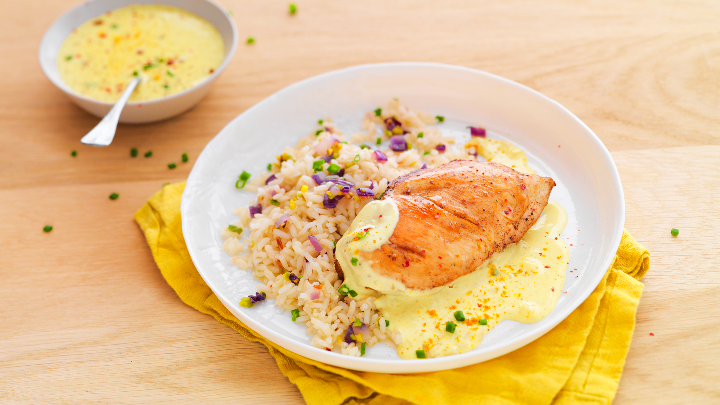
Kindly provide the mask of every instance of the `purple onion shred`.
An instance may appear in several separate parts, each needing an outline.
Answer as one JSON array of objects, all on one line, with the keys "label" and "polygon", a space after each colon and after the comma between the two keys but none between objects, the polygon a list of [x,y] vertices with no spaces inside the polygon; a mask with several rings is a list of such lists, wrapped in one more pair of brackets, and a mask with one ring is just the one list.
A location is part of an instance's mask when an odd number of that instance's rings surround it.
[{"label": "purple onion shred", "polygon": [[287,223],[290,216],[289,214],[283,214],[275,223],[275,228],[279,228],[283,227]]},{"label": "purple onion shred", "polygon": [[350,343],[354,342],[353,336],[353,328],[351,327],[350,326],[347,330],[343,341],[346,343]]},{"label": "purple onion shred", "polygon": [[319,242],[315,236],[311,235],[308,238],[315,250],[319,253],[322,251],[322,246]]},{"label": "purple onion shred", "polygon": [[423,170],[427,168],[427,164],[423,164],[423,167],[422,165],[421,170]]},{"label": "purple onion shred", "polygon": [[332,155],[326,155],[321,158],[322,159],[327,163],[331,163],[330,162],[332,159]]},{"label": "purple onion shred", "polygon": [[446,145],[442,144],[440,144],[436,146],[435,149],[441,153],[444,153],[446,149]]},{"label": "purple onion shred", "polygon": [[323,206],[326,208],[336,208],[338,203],[345,195],[338,195],[333,198],[330,198],[326,193],[324,196],[323,202]]},{"label": "purple onion shred", "polygon": [[273,175],[272,175],[266,179],[265,184],[266,185],[272,181],[276,179],[276,177],[274,173]]},{"label": "purple onion shred", "polygon": [[316,183],[317,185],[321,185],[325,183],[327,181],[327,177],[322,171],[311,176]]},{"label": "purple onion shred", "polygon": [[471,136],[484,137],[486,137],[486,132],[485,128],[479,127],[470,127],[471,132]]},{"label": "purple onion shred", "polygon": [[399,152],[406,151],[407,149],[407,143],[405,139],[402,135],[395,135],[390,138],[390,148],[394,151]]},{"label": "purple onion shred", "polygon": [[358,196],[367,197],[374,197],[375,195],[373,191],[371,189],[367,188],[358,188],[357,191],[356,190]]},{"label": "purple onion shred", "polygon": [[382,152],[378,150],[375,150],[374,152],[376,160],[379,162],[387,162],[388,160],[387,156]]},{"label": "purple onion shred", "polygon": [[401,127],[402,129],[402,124],[394,117],[390,117],[385,120],[385,125],[387,130],[392,132],[396,127]]},{"label": "purple onion shred", "polygon": [[249,213],[251,218],[254,218],[255,215],[260,214],[261,214],[263,209],[261,204],[257,204],[257,205],[249,207]]},{"label": "purple onion shred", "polygon": [[265,293],[257,292],[255,293],[257,294],[248,296],[250,299],[251,303],[255,304],[254,303],[262,301],[266,299]]},{"label": "purple onion shred", "polygon": [[293,273],[290,273],[289,276],[289,282],[290,280],[293,284],[298,285],[300,280],[300,278]]},{"label": "purple onion shred", "polygon": [[345,168],[341,168],[337,173],[337,176],[341,178],[345,175]]}]

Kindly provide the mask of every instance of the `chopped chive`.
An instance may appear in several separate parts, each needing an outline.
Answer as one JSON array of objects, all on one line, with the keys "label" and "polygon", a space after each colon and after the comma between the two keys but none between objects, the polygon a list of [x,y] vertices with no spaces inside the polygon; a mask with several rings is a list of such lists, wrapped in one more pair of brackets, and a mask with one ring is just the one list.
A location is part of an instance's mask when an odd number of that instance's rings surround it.
[{"label": "chopped chive", "polygon": [[360,155],[358,154],[354,157],[353,161],[355,162],[359,162],[360,160]]},{"label": "chopped chive", "polygon": [[250,297],[242,297],[239,304],[242,307],[248,308],[252,308],[254,305],[255,304],[251,301]]},{"label": "chopped chive", "polygon": [[388,327],[389,327],[390,322],[389,320],[385,320],[385,326]]},{"label": "chopped chive", "polygon": [[365,355],[366,351],[366,342],[364,342],[361,344],[360,351],[360,355],[363,356]]},{"label": "chopped chive", "polygon": [[279,206],[280,205],[279,201],[278,201],[274,199],[270,199],[270,203],[275,206]]},{"label": "chopped chive", "polygon": [[461,322],[465,321],[465,317],[462,311],[460,310],[454,312],[454,317],[457,321]]},{"label": "chopped chive", "polygon": [[487,319],[479,319],[479,324],[482,325],[487,325],[488,323]]},{"label": "chopped chive", "polygon": [[354,298],[355,297],[359,294],[357,292],[353,290],[349,290],[349,295]]},{"label": "chopped chive", "polygon": [[152,156],[153,152],[151,151],[149,151],[145,153],[144,156],[144,157],[148,158]]},{"label": "chopped chive", "polygon": [[154,64],[147,64],[143,66],[143,70],[144,68],[145,70],[158,66]]},{"label": "chopped chive", "polygon": [[446,323],[445,331],[452,333],[454,333],[456,329],[457,325],[453,322],[450,321]]},{"label": "chopped chive", "polygon": [[47,233],[52,231],[53,230],[53,226],[51,225],[45,225],[43,228],[43,232]]},{"label": "chopped chive", "polygon": [[[245,171],[244,171],[239,175],[239,179],[236,183],[236,188],[239,189],[245,188],[244,187],[251,176],[251,174]],[[243,182],[242,183],[242,184],[239,183]]]},{"label": "chopped chive", "polygon": [[340,288],[338,290],[338,294],[343,295],[348,295],[350,289],[346,284],[342,284]]},{"label": "chopped chive", "polygon": [[78,156],[77,155],[77,151],[76,150],[72,150],[71,152],[71,156],[74,157]]},{"label": "chopped chive", "polygon": [[439,116],[439,115],[434,118],[438,119],[436,120],[442,123],[443,121],[444,123],[445,117],[443,116]]},{"label": "chopped chive", "polygon": [[319,119],[318,121],[318,125],[322,125],[324,121],[325,120]]},{"label": "chopped chive", "polygon": [[333,241],[333,246],[335,247],[337,243],[337,241]]},{"label": "chopped chive", "polygon": [[323,132],[323,129],[320,129],[315,132],[315,136],[319,136],[319,134]]},{"label": "chopped chive", "polygon": [[423,132],[419,132],[421,133],[418,133],[417,138],[419,139],[424,137],[424,133]]},{"label": "chopped chive", "polygon": [[430,151],[426,151],[422,154],[425,156],[430,154]]},{"label": "chopped chive", "polygon": [[335,164],[331,164],[327,169],[328,173],[332,174],[336,174],[341,168],[339,165]]},{"label": "chopped chive", "polygon": [[118,28],[118,25],[116,24],[111,24],[111,28],[116,29]]},{"label": "chopped chive", "polygon": [[671,231],[671,235],[674,236],[678,236],[679,234],[679,230],[675,228],[672,228]]},{"label": "chopped chive", "polygon": [[379,117],[381,116],[382,110],[381,108],[378,108],[374,110],[375,115]]},{"label": "chopped chive", "polygon": [[166,166],[170,169],[173,169],[177,167],[178,166],[174,163],[170,163]]},{"label": "chopped chive", "polygon": [[267,167],[267,170],[270,171],[272,170],[272,163],[269,163]]},{"label": "chopped chive", "polygon": [[161,186],[164,187],[171,184],[172,183],[168,182],[166,183],[165,183]]},{"label": "chopped chive", "polygon": [[376,140],[376,145],[380,145],[382,142],[382,138],[378,137]]},{"label": "chopped chive", "polygon": [[297,8],[295,4],[294,3],[290,3],[289,6],[289,13],[292,15],[296,14],[297,10]]},{"label": "chopped chive", "polygon": [[109,198],[112,200],[116,200],[119,196],[119,194],[115,193],[113,193],[109,195]]},{"label": "chopped chive", "polygon": [[167,70],[167,75],[171,77],[174,77],[174,74],[169,70]]},{"label": "chopped chive", "polygon": [[300,310],[297,308],[290,311],[291,313],[293,323],[294,322],[297,320],[300,315]]},{"label": "chopped chive", "polygon": [[359,146],[361,147],[359,148],[364,149],[370,149],[370,147],[364,144],[363,144]]},{"label": "chopped chive", "polygon": [[321,159],[313,162],[313,168],[314,172],[318,172],[322,171],[323,166],[326,162],[322,159]]},{"label": "chopped chive", "polygon": [[160,62],[164,62],[165,61],[164,58],[161,58],[157,60]]},{"label": "chopped chive", "polygon": [[169,87],[169,85],[166,84],[162,86],[165,88],[166,89],[170,88]]},{"label": "chopped chive", "polygon": [[353,322],[352,325],[357,327],[361,327],[362,326],[362,322],[361,320],[356,318]]},{"label": "chopped chive", "polygon": [[136,148],[131,148],[130,152],[130,156],[133,157],[133,158],[138,156],[138,149]]},{"label": "chopped chive", "polygon": [[358,264],[358,259],[356,257],[352,257],[351,259],[351,263],[353,266],[357,266]]},{"label": "chopped chive", "polygon": [[229,225],[228,228],[229,231],[234,232],[240,234],[243,232],[243,229],[234,225]]},{"label": "chopped chive", "polygon": [[246,41],[248,45],[249,44],[253,44],[255,41],[254,37],[248,37]]},{"label": "chopped chive", "polygon": [[183,153],[181,156],[181,159],[183,163],[188,162],[189,158],[188,154],[187,153]]},{"label": "chopped chive", "polygon": [[419,359],[423,359],[427,358],[424,350],[416,350],[416,357]]},{"label": "chopped chive", "polygon": [[67,61],[68,61],[72,60],[73,56],[72,55],[68,55],[65,59]]}]

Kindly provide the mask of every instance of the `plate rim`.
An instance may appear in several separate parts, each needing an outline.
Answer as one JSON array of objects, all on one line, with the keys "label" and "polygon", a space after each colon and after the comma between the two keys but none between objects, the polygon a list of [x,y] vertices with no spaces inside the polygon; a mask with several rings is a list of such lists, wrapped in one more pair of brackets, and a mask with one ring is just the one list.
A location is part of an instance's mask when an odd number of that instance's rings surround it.
[{"label": "plate rim", "polygon": [[[577,305],[573,303],[562,308],[556,318],[533,335],[510,338],[506,346],[488,353],[476,353],[469,351],[464,353],[417,361],[401,359],[378,359],[350,356],[317,348],[308,344],[296,342],[283,336],[248,317],[235,309],[233,304],[221,295],[217,294],[196,263],[195,253],[186,242],[190,256],[199,274],[224,306],[248,328],[277,345],[299,356],[321,363],[352,370],[386,373],[418,373],[453,369],[483,362],[506,354],[528,344],[542,336],[562,322],[584,302],[597,287],[604,276],[606,272],[598,272],[589,279],[592,287],[578,294]],[[491,73],[467,67],[433,62],[389,62],[363,64],[321,73],[293,83],[269,95],[234,118],[211,139],[199,155],[188,177],[181,201],[181,222],[185,240],[188,216],[186,215],[190,199],[185,196],[193,189],[192,182],[200,177],[198,164],[214,142],[219,142],[219,138],[241,118],[295,88],[336,75],[341,75],[368,69],[380,69],[398,67],[430,67],[454,70],[486,76],[510,86],[517,87],[530,92],[557,107],[585,130],[599,152],[603,161],[612,170],[612,183],[617,194],[619,211],[618,221],[624,228],[625,218],[625,206],[624,193],[617,167],[610,153],[596,134],[582,121],[563,105],[543,94],[525,85]],[[609,240],[615,253],[620,244],[623,233],[622,229]],[[601,263],[603,268],[610,268],[615,255],[608,254]]]}]

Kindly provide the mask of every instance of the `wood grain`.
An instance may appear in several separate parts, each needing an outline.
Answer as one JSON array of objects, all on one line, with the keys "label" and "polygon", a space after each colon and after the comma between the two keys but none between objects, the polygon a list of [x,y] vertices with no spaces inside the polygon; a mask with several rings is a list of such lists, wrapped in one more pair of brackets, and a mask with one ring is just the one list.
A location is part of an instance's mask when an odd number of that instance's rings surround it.
[{"label": "wood grain", "polygon": [[[299,391],[282,376],[264,346],[248,342],[232,330],[182,304],[161,277],[131,214],[165,182],[183,180],[205,144],[231,119],[260,100],[291,83],[327,71],[363,63],[398,61],[426,61],[456,64],[488,71],[530,86],[565,105],[594,130],[612,153],[621,175],[626,196],[628,230],[652,252],[651,268],[638,314],[638,325],[615,403],[720,403],[720,270],[720,219],[720,131],[720,4],[716,1],[520,1],[458,0],[453,2],[409,1],[297,0],[298,15],[287,15],[287,1],[221,1],[233,13],[242,39],[255,36],[255,45],[240,44],[235,57],[204,102],[178,118],[150,125],[122,126],[110,148],[87,148],[77,141],[98,121],[76,107],[44,77],[37,63],[37,47],[48,25],[76,3],[70,0],[33,0],[26,2],[0,2],[0,54],[4,55],[0,68],[0,208],[2,214],[0,276],[0,402],[23,404],[50,403],[138,404],[153,403],[302,403]],[[130,147],[153,152],[153,158],[129,158]],[[49,235],[40,231],[46,223],[56,227]],[[180,154],[190,153],[190,163],[180,164]],[[681,230],[677,239],[668,234],[673,226]],[[107,199],[112,191],[121,194],[117,201]],[[169,162],[179,163],[176,170],[166,169]]]}]

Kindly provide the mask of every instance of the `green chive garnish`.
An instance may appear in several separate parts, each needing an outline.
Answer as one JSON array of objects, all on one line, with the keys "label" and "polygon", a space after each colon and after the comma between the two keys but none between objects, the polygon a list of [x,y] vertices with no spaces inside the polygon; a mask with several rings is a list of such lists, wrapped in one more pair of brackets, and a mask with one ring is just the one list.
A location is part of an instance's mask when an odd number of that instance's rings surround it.
[{"label": "green chive garnish", "polygon": [[46,233],[51,232],[53,230],[53,226],[51,225],[47,225],[43,227],[43,231]]},{"label": "green chive garnish", "polygon": [[323,129],[320,129],[315,132],[315,136],[319,136],[319,134],[323,132]]},{"label": "green chive garnish", "polygon": [[118,25],[116,24],[111,24],[111,28],[116,29],[118,28]]},{"label": "green chive garnish", "polygon": [[386,327],[389,327],[390,322],[389,320],[385,320],[385,323]]},{"label": "green chive garnish", "polygon": [[272,170],[272,163],[269,163],[267,167],[267,170],[270,171]]},{"label": "green chive garnish", "polygon": [[183,163],[188,162],[189,158],[188,154],[187,153],[183,153],[181,156],[181,159]]},{"label": "green chive garnish", "polygon": [[427,358],[424,350],[416,350],[416,357],[419,359],[423,359]]},{"label": "green chive garnish", "polygon": [[382,142],[382,138],[378,137],[376,140],[376,145],[380,145]]},{"label": "green chive garnish", "polygon": [[381,108],[378,108],[374,110],[375,115],[379,117],[381,116],[382,110]]},{"label": "green chive garnish", "polygon": [[335,164],[331,164],[327,169],[328,173],[332,174],[336,174],[341,168],[339,165]]},{"label": "green chive garnish", "polygon": [[167,74],[168,76],[173,77],[174,77],[174,74],[169,70],[168,69]]},{"label": "green chive garnish", "polygon": [[479,319],[479,324],[482,325],[487,325],[488,323],[487,319]]},{"label": "green chive garnish", "polygon": [[358,153],[353,160],[355,162],[359,162],[360,160],[360,156]]},{"label": "green chive garnish", "polygon": [[430,151],[426,151],[422,154],[425,156],[430,154]]},{"label": "green chive garnish", "polygon": [[289,12],[292,16],[293,15],[297,12],[297,8],[295,4],[294,3],[290,3],[289,6]]},{"label": "green chive garnish", "polygon": [[465,321],[465,317],[462,311],[460,310],[454,312],[454,317],[457,321],[461,322]]},{"label": "green chive garnish", "polygon": [[361,344],[360,351],[360,355],[363,356],[365,355],[366,349],[366,342],[364,342]]},{"label": "green chive garnish", "polygon": [[152,151],[149,151],[147,152],[143,155],[147,158],[151,157],[153,153]]},{"label": "green chive garnish", "polygon": [[318,172],[322,171],[323,166],[326,162],[324,160],[320,159],[313,162],[313,168],[314,172]]},{"label": "green chive garnish", "polygon": [[300,310],[297,308],[290,311],[291,312],[292,320],[293,322],[297,320],[300,315]]},{"label": "green chive garnish", "polygon": [[131,158],[132,156],[133,158],[138,156],[138,149],[136,148],[131,148],[130,154]]},{"label": "green chive garnish", "polygon": [[109,195],[109,198],[112,200],[116,200],[119,196],[119,194],[115,193],[113,193]]},{"label": "green chive garnish", "polygon": [[255,41],[254,37],[248,37],[246,42],[248,43],[246,44],[253,44]]},{"label": "green chive garnish", "polygon": [[239,179],[236,183],[236,188],[239,189],[245,188],[244,187],[251,176],[251,174],[245,171],[243,171],[239,177]]},{"label": "green chive garnish", "polygon": [[679,234],[679,230],[675,228],[672,228],[671,231],[671,235],[674,236],[678,236]]},{"label": "green chive garnish", "polygon": [[444,123],[445,117],[441,116],[440,117],[439,115],[434,118],[438,119],[436,120],[442,123],[443,121]]},{"label": "green chive garnish", "polygon": [[69,61],[72,60],[73,56],[72,55],[68,55],[65,59],[67,60],[65,61]]},{"label": "green chive garnish", "polygon": [[133,71],[132,75],[134,76],[138,76],[139,74],[140,73],[136,70],[134,71]]},{"label": "green chive garnish", "polygon": [[358,259],[356,257],[352,257],[351,259],[351,263],[353,266],[357,266],[358,262]]},{"label": "green chive garnish", "polygon": [[355,297],[359,294],[357,292],[353,290],[349,290],[349,295],[354,298]]},{"label": "green chive garnish", "polygon": [[158,66],[154,64],[147,64],[143,66],[143,70],[144,68],[145,70]]},{"label": "green chive garnish", "polygon": [[344,284],[342,284],[340,288],[338,290],[338,294],[343,295],[348,295],[349,291],[350,290],[348,286]]},{"label": "green chive garnish", "polygon": [[166,183],[165,183],[161,186],[164,187],[171,184],[172,183],[168,182]]},{"label": "green chive garnish", "polygon": [[319,121],[318,119],[318,125],[322,125],[324,121],[325,120],[320,119]]},{"label": "green chive garnish", "polygon": [[167,89],[170,87],[166,84],[162,86],[166,89]]},{"label": "green chive garnish", "polygon": [[419,132],[421,133],[418,133],[417,138],[419,139],[424,137],[424,133],[423,132]]},{"label": "green chive garnish", "polygon": [[254,305],[255,304],[251,301],[250,297],[242,297],[239,304],[242,307],[248,308],[252,308]]},{"label": "green chive garnish", "polygon": [[363,144],[359,146],[361,147],[359,148],[364,149],[370,149],[370,147],[364,144]]},{"label": "green chive garnish", "polygon": [[77,155],[77,151],[76,150],[72,150],[71,152],[71,156],[74,157],[78,156]]},{"label": "green chive garnish", "polygon": [[243,232],[243,229],[234,225],[229,225],[228,228],[229,231],[234,232],[240,234]]},{"label": "green chive garnish", "polygon": [[175,163],[170,163],[166,166],[170,169],[173,169],[177,167]]},{"label": "green chive garnish", "polygon": [[270,205],[271,204],[275,206],[279,206],[280,205],[279,201],[275,200],[276,199],[271,199],[270,201]]},{"label": "green chive garnish", "polygon": [[352,325],[356,327],[361,327],[362,325],[362,321],[356,318],[353,322],[353,324]]},{"label": "green chive garnish", "polygon": [[448,332],[453,333],[455,332],[457,325],[454,323],[449,321],[446,324],[445,330]]}]

